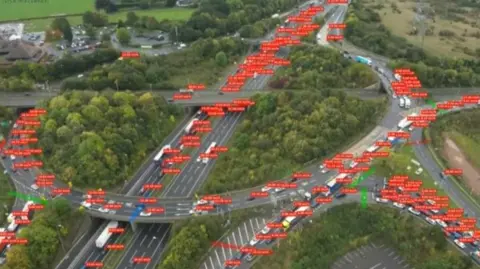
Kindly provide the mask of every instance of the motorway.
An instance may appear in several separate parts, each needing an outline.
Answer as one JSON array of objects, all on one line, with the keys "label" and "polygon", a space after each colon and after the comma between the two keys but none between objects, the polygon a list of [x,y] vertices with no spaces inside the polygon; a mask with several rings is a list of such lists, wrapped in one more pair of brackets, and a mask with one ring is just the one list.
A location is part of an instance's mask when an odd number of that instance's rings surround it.
[{"label": "motorway", "polygon": [[[171,221],[191,216],[188,212],[191,208],[191,196],[206,178],[215,163],[211,161],[206,165],[196,162],[196,158],[211,142],[215,141],[220,145],[224,145],[233,133],[235,126],[243,115],[238,113],[229,114],[219,120],[214,130],[206,136],[200,148],[192,155],[192,159],[162,194],[162,198],[168,198],[159,200],[155,205],[165,207],[164,216],[139,217],[138,222],[147,222]],[[164,247],[168,238],[169,224],[157,224],[147,226],[138,225],[140,230],[136,233],[132,244],[128,246],[126,253],[118,268],[127,268],[132,257],[145,255],[154,258],[152,254],[159,255],[163,252],[149,246],[159,240],[158,246]],[[138,196],[127,196],[108,194],[106,200],[112,199],[119,202],[123,202],[125,206],[114,214],[105,214],[98,211],[99,206],[92,205],[93,210],[88,210],[91,215],[97,217],[126,221],[136,208],[125,204],[138,202]],[[369,136],[372,143],[384,136],[386,131],[395,129],[398,122],[403,117],[401,108],[393,101],[389,112],[376,130],[377,134]],[[237,193],[232,196],[232,206],[218,207],[216,213],[233,209],[251,207],[272,202],[272,198],[262,199],[257,199],[253,201],[246,201],[245,197],[246,193]],[[146,179],[145,183],[161,182],[159,176],[158,166],[150,164],[142,176]],[[257,79],[248,81],[244,88],[249,89],[262,89],[268,81],[268,76],[258,76]],[[321,175],[316,167],[312,167],[314,175],[318,180],[313,180],[302,186],[307,189],[327,179],[328,175]],[[75,204],[80,204],[84,199],[81,192],[74,191],[71,195],[65,196]],[[343,19],[347,7],[341,7],[333,15],[335,21]],[[100,253],[94,251],[88,254],[86,260],[97,260],[102,258]],[[25,171],[16,172],[24,178],[31,178],[24,187],[29,188],[28,186],[33,183],[33,175],[29,176]],[[296,192],[278,194],[274,199],[289,199]],[[180,131],[170,144],[176,145],[181,134]],[[393,73],[381,79],[387,82],[393,79]],[[134,268],[153,268],[154,264],[152,261],[151,266],[138,266]],[[5,167],[10,167],[11,163],[8,157],[5,161]],[[370,145],[367,140],[365,147]],[[172,197],[178,199],[167,199]]]}]

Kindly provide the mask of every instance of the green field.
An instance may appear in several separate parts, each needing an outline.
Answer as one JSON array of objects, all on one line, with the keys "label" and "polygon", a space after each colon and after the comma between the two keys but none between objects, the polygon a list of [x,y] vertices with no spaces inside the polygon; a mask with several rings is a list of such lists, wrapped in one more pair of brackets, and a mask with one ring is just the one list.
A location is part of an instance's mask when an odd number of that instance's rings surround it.
[{"label": "green field", "polygon": [[76,14],[85,12],[94,9],[94,0],[77,0],[73,1],[63,0],[42,0],[32,1],[34,3],[28,3],[28,1],[21,1],[17,0],[10,4],[9,1],[2,1],[0,12],[0,21],[20,19],[36,17],[42,17],[63,14]]},{"label": "green field", "polygon": [[[140,10],[134,12],[139,16],[153,16],[159,21],[166,19],[173,20],[188,20],[195,9],[177,8],[171,8],[169,9],[162,9]],[[53,19],[39,19],[37,20],[25,21],[25,27],[26,31],[31,32],[43,31],[48,28],[51,23]],[[128,11],[121,11],[109,15],[109,22],[114,23],[121,19],[124,21],[126,20],[126,15]],[[82,24],[82,16],[69,16],[68,20],[72,26]]]},{"label": "green field", "polygon": [[[448,194],[444,191],[441,187],[437,185],[435,181],[429,173],[428,173],[423,166],[424,171],[420,175],[416,175],[415,172],[419,167],[409,161],[413,159],[416,160],[415,154],[413,150],[414,145],[412,146],[408,145],[404,145],[395,152],[396,155],[400,155],[402,159],[406,160],[406,161],[410,167],[410,170],[407,170],[407,166],[402,166],[406,163],[404,162],[398,164],[405,168],[401,170],[404,172],[397,174],[408,175],[411,180],[421,180],[423,183],[421,188],[432,188],[437,190],[437,195],[444,196]],[[374,162],[373,168],[374,167],[377,175],[383,176],[388,178],[392,175],[388,169],[387,169],[378,162]],[[457,206],[452,199],[449,199],[449,204],[451,208],[455,208],[459,206]]]},{"label": "green field", "polygon": [[467,157],[469,162],[474,166],[478,168],[480,167],[480,144],[478,143],[473,139],[467,136],[456,131],[451,131],[447,133],[449,138],[451,138]]}]

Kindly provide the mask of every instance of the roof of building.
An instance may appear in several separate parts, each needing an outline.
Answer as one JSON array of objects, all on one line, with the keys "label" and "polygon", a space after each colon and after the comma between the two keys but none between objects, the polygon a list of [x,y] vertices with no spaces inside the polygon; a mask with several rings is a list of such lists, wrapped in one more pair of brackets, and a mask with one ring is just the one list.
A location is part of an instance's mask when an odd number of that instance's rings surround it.
[{"label": "roof of building", "polygon": [[4,40],[0,40],[0,54],[6,54],[5,59],[12,61],[16,60],[36,58],[41,53],[41,49],[30,43],[20,40],[10,40],[12,41]]}]

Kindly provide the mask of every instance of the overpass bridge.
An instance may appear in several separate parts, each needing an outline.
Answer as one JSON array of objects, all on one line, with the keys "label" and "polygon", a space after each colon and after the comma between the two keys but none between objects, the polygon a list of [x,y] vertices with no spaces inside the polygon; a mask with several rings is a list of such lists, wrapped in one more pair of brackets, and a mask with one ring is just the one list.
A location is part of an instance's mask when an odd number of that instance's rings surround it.
[{"label": "overpass bridge", "polygon": [[[173,100],[174,94],[178,94],[178,91],[165,90],[139,91],[140,92],[151,92],[155,95],[161,96],[171,103],[186,106],[200,106],[211,105],[217,103],[231,103],[234,99],[245,98],[249,98],[257,94],[263,94],[271,92],[292,91],[298,92],[303,90],[286,89],[276,90],[243,90],[239,92],[219,93],[218,89],[207,89],[200,92],[195,92],[189,100]],[[27,108],[36,106],[40,101],[54,97],[62,93],[57,90],[48,92],[24,92],[20,93],[12,92],[6,92],[0,93],[0,106],[19,108]],[[432,95],[433,99],[443,99],[445,97],[473,94],[480,94],[480,88],[475,88],[431,88],[422,90],[427,91]],[[331,89],[334,90],[344,90],[347,94],[364,99],[378,98],[380,94],[376,89],[368,89],[356,88],[354,89]],[[373,87],[377,89],[378,87]]]}]

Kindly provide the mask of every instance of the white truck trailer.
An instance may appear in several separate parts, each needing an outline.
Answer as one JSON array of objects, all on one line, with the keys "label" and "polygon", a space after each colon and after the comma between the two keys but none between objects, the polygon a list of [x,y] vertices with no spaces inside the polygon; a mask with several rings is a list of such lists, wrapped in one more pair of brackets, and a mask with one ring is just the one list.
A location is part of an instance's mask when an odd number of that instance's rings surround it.
[{"label": "white truck trailer", "polygon": [[105,228],[96,240],[95,243],[97,248],[103,248],[107,242],[110,238],[112,234],[109,229],[113,229],[118,228],[119,223],[116,221],[110,221]]}]

